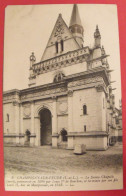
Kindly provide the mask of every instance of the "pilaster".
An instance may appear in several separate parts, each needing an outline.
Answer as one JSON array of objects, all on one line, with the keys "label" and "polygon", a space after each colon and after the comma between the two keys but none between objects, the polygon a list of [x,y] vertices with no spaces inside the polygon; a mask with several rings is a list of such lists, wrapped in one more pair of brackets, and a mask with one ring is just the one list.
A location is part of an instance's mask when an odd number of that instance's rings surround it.
[{"label": "pilaster", "polygon": [[34,121],[35,119],[35,127],[36,133],[35,146],[40,146],[40,117],[38,116],[36,117],[35,117]]},{"label": "pilaster", "polygon": [[53,103],[53,109],[52,124],[52,147],[57,147],[58,141],[58,137],[57,122],[57,104],[56,100],[57,102],[57,97],[55,96],[52,97]]},{"label": "pilaster", "polygon": [[74,91],[70,90],[68,92],[68,130],[69,132],[73,132],[73,92]]},{"label": "pilaster", "polygon": [[23,107],[21,102],[20,105],[20,135],[21,135],[20,139],[20,143],[23,144],[24,144],[24,138],[23,125]]},{"label": "pilaster", "polygon": [[18,101],[14,101],[13,103],[14,109],[15,123],[15,128],[16,142],[15,140],[16,144],[19,144],[19,131],[20,133],[19,126],[19,102]]},{"label": "pilaster", "polygon": [[[70,90],[68,92],[68,136],[69,134],[69,133],[73,132],[73,92],[74,91]],[[73,149],[73,137],[68,137],[68,149]]]},{"label": "pilaster", "polygon": [[31,101],[31,130],[30,141],[30,145],[32,145],[32,147],[35,143],[35,135],[34,122],[34,101]]}]

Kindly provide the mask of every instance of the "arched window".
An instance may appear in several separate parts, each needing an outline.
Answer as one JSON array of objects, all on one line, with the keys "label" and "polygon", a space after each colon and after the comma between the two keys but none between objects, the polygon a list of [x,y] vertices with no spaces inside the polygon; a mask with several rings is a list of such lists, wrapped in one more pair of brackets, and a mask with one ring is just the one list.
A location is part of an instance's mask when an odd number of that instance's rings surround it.
[{"label": "arched window", "polygon": [[58,81],[61,81],[62,78],[60,73],[58,76]]},{"label": "arched window", "polygon": [[64,43],[62,39],[61,42],[61,53],[64,49]]},{"label": "arched window", "polygon": [[55,43],[56,49],[56,53],[58,53],[58,42]]},{"label": "arched window", "polygon": [[54,82],[58,82],[62,80],[64,80],[62,79],[66,76],[61,72],[57,74],[56,75],[54,78]]},{"label": "arched window", "polygon": [[64,129],[62,129],[61,132],[62,141],[65,142],[67,141],[67,131]]},{"label": "arched window", "polygon": [[7,114],[6,117],[6,122],[9,122],[10,118],[9,120],[9,114]]},{"label": "arched window", "polygon": [[85,105],[83,105],[83,114],[86,115],[87,113],[87,106]]}]

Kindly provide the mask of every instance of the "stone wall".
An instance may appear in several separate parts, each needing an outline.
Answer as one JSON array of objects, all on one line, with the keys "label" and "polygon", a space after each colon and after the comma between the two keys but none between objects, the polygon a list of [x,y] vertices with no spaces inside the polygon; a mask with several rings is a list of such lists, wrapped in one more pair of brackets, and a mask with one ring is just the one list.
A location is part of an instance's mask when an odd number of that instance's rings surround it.
[{"label": "stone wall", "polygon": [[[106,116],[105,110],[103,107],[103,100],[104,92],[97,92],[96,88],[92,88],[88,89],[80,90],[74,92],[73,95],[73,131],[76,132],[84,132],[84,126],[86,126],[86,131],[106,131],[106,120],[105,122]],[[87,114],[85,115],[83,115],[83,105],[86,105],[87,107]],[[104,122],[102,125],[102,121]]]},{"label": "stone wall", "polygon": [[71,66],[61,67],[63,68],[58,68],[58,70],[56,69],[49,72],[47,72],[43,74],[37,75],[35,80],[35,84],[32,86],[35,86],[47,84],[52,83],[54,80],[55,75],[59,72],[65,73],[63,74],[66,76],[67,76],[78,73],[83,72],[87,70],[87,63],[85,62],[81,63],[75,64]]},{"label": "stone wall", "polygon": [[[15,134],[15,128],[14,124],[15,120],[14,107],[12,103],[6,103],[8,104],[4,104],[3,109],[3,122],[4,130],[4,134]],[[7,113],[9,116],[9,122],[7,119]]]}]

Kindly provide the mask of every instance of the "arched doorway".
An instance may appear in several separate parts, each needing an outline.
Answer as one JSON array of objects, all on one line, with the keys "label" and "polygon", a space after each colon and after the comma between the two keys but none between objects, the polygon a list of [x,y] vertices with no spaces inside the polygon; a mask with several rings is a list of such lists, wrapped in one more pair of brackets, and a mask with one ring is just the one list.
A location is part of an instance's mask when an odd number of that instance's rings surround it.
[{"label": "arched doorway", "polygon": [[39,112],[40,116],[40,145],[51,145],[52,143],[52,121],[51,112],[47,109],[45,108],[43,109]]},{"label": "arched doorway", "polygon": [[31,134],[29,130],[27,129],[25,133],[25,142],[30,142],[30,136]]},{"label": "arched doorway", "polygon": [[30,138],[31,132],[27,129],[25,132],[25,137],[24,144],[25,146],[29,146],[30,144]]},{"label": "arched doorway", "polygon": [[63,142],[67,142],[67,131],[64,129],[62,129],[61,132],[61,141]]}]

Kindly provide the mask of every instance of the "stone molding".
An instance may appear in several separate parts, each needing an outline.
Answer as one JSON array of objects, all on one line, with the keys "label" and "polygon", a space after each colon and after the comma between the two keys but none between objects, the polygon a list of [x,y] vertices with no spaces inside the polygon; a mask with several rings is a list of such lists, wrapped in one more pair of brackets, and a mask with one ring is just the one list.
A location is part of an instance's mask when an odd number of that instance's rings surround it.
[{"label": "stone molding", "polygon": [[[105,69],[101,67],[102,68],[97,68],[92,71],[88,71],[76,74],[70,75],[72,76],[67,76],[64,80],[57,84],[53,83],[36,87],[28,88],[20,91],[20,103],[26,103],[33,100],[38,100],[46,98],[51,98],[54,96],[56,96],[67,95],[67,91],[70,90],[76,90],[86,88],[96,87],[98,85],[104,85],[104,89],[107,95],[107,87],[106,87],[109,83],[107,80]],[[5,95],[4,97],[3,95],[3,103],[10,103],[14,101],[11,96],[11,100],[7,100],[6,96],[10,97],[9,96],[9,91],[7,91]]]},{"label": "stone molding", "polygon": [[10,90],[3,92],[3,101],[6,102],[10,102],[19,101],[20,97],[19,98],[20,94],[20,90],[16,89],[12,90]]},{"label": "stone molding", "polygon": [[20,103],[17,101],[13,101],[12,104],[13,102],[13,106],[19,106]]},{"label": "stone molding", "polygon": [[21,96],[21,101],[31,98],[42,97],[46,96],[53,97],[53,93],[55,98],[55,94],[58,93],[66,92],[66,87],[59,87],[55,89],[49,89],[41,91],[35,92],[34,94],[34,92],[24,95]]},{"label": "stone molding", "polygon": [[52,137],[59,137],[58,133],[54,133],[53,132]]},{"label": "stone molding", "polygon": [[100,136],[98,137],[102,136],[100,137],[107,136],[108,136],[108,133],[104,131],[90,131],[88,132],[68,132],[67,137],[81,137],[79,136],[84,137],[89,137],[87,136],[95,137]]},{"label": "stone molding", "polygon": [[4,134],[4,137],[24,137],[26,135],[24,134]]},{"label": "stone molding", "polygon": [[51,104],[45,103],[40,104],[35,110],[35,113],[34,117],[37,118],[39,117],[39,113],[41,110],[46,108],[47,109],[50,111],[52,116],[53,116],[53,109]]},{"label": "stone molding", "polygon": [[68,116],[68,112],[64,113],[57,114],[57,116]]},{"label": "stone molding", "polygon": [[107,97],[107,89],[104,84],[98,84],[100,85],[96,85],[96,88],[97,92],[105,92],[105,93]]}]

